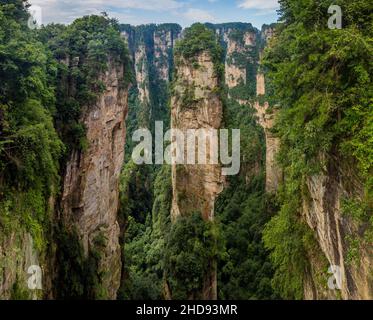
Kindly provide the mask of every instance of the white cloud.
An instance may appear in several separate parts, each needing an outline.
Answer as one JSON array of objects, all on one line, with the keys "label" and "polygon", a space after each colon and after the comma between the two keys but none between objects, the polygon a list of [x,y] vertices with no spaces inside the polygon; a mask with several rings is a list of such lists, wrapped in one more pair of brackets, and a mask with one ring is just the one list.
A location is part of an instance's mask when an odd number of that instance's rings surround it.
[{"label": "white cloud", "polygon": [[94,14],[98,14],[103,11],[108,12],[111,16],[118,17],[122,19],[131,17],[126,10],[131,9],[138,9],[161,12],[168,12],[182,8],[185,4],[183,2],[176,0],[95,0],[28,0],[32,5],[36,5],[42,7],[43,19],[44,23],[56,22],[59,23],[70,23],[75,19],[84,15]]},{"label": "white cloud", "polygon": [[183,15],[185,18],[192,22],[213,22],[216,20],[213,15],[212,15],[207,11],[199,9],[189,8]]},{"label": "white cloud", "polygon": [[245,0],[239,4],[239,8],[249,9],[266,10],[271,9],[275,9],[279,8],[279,5],[278,0]]},{"label": "white cloud", "polygon": [[163,11],[175,9],[180,8],[184,4],[176,0],[115,0],[79,0],[81,1],[73,0],[30,0],[31,3],[36,5],[48,7],[54,7],[58,6],[73,7],[79,8],[80,7],[112,7],[120,9],[141,9],[157,11]]}]

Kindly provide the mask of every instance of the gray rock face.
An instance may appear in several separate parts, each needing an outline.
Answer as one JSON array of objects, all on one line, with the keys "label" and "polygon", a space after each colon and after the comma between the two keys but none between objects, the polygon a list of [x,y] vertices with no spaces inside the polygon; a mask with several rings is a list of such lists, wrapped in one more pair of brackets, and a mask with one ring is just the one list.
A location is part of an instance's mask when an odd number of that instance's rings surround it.
[{"label": "gray rock face", "polygon": [[[175,91],[171,101],[171,108],[172,128],[181,130],[185,137],[187,129],[219,129],[222,123],[223,111],[223,105],[217,93],[216,94],[219,85],[217,77],[214,72],[214,64],[209,54],[205,52],[197,56],[198,68],[194,67],[192,63],[181,59],[176,63],[177,75],[177,80],[175,86]],[[182,215],[186,215],[196,212],[200,212],[204,220],[214,220],[215,210],[215,201],[219,193],[223,192],[224,180],[222,173],[221,166],[212,164],[191,164],[189,165],[172,165],[173,198],[171,215],[173,220]],[[205,279],[203,286],[203,291],[201,294],[204,299],[217,299],[217,273],[215,264],[213,261],[211,268]],[[194,97],[196,102],[191,105],[184,105],[182,97],[185,93],[186,88],[190,88]],[[195,145],[197,155],[198,145]]]},{"label": "gray rock face", "polygon": [[[181,130],[185,136],[188,129],[219,129],[221,125],[223,114],[223,106],[218,96],[215,92],[218,87],[218,80],[214,73],[214,66],[210,56],[206,52],[198,56],[198,68],[194,68],[192,64],[182,59],[177,64],[177,82],[175,86],[175,93],[171,101],[172,111],[171,109],[172,128]],[[205,220],[213,220],[214,214],[214,206],[217,195],[222,192],[224,179],[221,174],[221,166],[210,164],[197,164],[195,165],[173,165],[172,170],[173,192],[172,217],[174,219],[178,216],[197,211],[201,212]],[[192,106],[186,106],[182,105],[182,97],[188,87],[192,88],[194,96],[197,102]],[[196,155],[199,147],[196,144]]]},{"label": "gray rock face", "polygon": [[126,134],[125,120],[127,113],[127,89],[120,88],[120,82],[123,78],[124,71],[122,66],[109,62],[108,70],[101,80],[106,85],[106,90],[94,105],[87,106],[83,112],[81,120],[87,128],[86,136],[88,144],[87,151],[74,151],[68,161],[64,178],[61,206],[64,223],[68,226],[76,229],[80,238],[86,255],[94,248],[97,237],[103,238],[105,243],[101,253],[98,272],[104,272],[102,287],[106,290],[108,298],[114,299],[120,283],[121,263],[121,254],[119,242],[120,229],[117,220],[117,215],[119,203],[119,178],[124,159],[125,134]]},{"label": "gray rock face", "polygon": [[[276,112],[268,113],[269,105],[266,101],[262,106],[259,102],[255,102],[254,107],[256,109],[259,123],[263,128],[265,133],[266,143],[266,190],[268,193],[272,193],[276,192],[282,180],[283,176],[282,171],[280,167],[276,161],[276,156],[280,149],[280,140],[273,134],[271,130],[275,124],[275,120]],[[257,76],[257,96],[265,95],[265,80],[264,75],[259,73]]]},{"label": "gray rock face", "polygon": [[[349,216],[343,213],[342,206],[342,202],[343,198],[362,197],[363,195],[362,185],[354,174],[352,168],[348,169],[337,166],[327,165],[322,173],[309,178],[306,183],[309,195],[303,199],[303,214],[306,221],[310,227],[315,232],[316,238],[323,253],[327,259],[330,266],[336,266],[340,268],[341,282],[341,286],[340,295],[342,299],[373,299],[373,281],[372,277],[373,265],[373,247],[359,238],[359,245],[357,249],[359,255],[358,262],[348,262],[348,256],[351,245],[348,240],[351,235],[358,238],[361,236],[362,231]],[[310,280],[305,289],[305,297],[309,299],[324,298],[334,298],[336,294],[332,289],[325,292],[319,292],[309,289],[317,287],[314,280]],[[323,156],[319,161],[324,162]],[[317,265],[317,262],[310,261]]]},{"label": "gray rock face", "polygon": [[[29,233],[22,231],[18,232],[11,232],[11,234],[3,238],[0,244],[0,268],[1,272],[0,277],[0,299],[10,299],[13,286],[16,282],[20,289],[28,294],[30,298],[36,299],[40,296],[41,290],[29,290],[27,282],[31,274],[28,274],[28,269],[32,266],[40,266],[38,252],[34,246],[34,242],[32,237]],[[43,279],[43,272],[42,274],[42,281]]]}]

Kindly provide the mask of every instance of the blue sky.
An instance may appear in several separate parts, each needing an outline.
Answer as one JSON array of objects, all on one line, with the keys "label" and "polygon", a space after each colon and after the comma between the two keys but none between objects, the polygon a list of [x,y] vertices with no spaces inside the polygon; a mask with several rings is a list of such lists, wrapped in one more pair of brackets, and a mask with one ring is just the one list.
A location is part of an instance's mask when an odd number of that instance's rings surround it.
[{"label": "blue sky", "polygon": [[61,23],[69,23],[81,16],[89,14],[98,14],[105,10],[111,17],[115,17],[122,23],[127,23],[135,25],[150,23],[164,23],[175,22],[181,24],[184,28],[195,22],[210,22],[214,23],[233,22],[249,22],[260,29],[262,24],[275,22],[277,18],[276,10],[278,6],[277,0],[28,0],[31,4],[41,7],[42,13],[42,22],[45,24],[52,22]]}]

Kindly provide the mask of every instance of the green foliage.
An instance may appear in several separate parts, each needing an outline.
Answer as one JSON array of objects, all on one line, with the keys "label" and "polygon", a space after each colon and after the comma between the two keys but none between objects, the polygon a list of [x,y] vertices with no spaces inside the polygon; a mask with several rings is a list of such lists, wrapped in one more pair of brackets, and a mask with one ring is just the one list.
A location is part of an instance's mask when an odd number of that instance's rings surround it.
[{"label": "green foliage", "polygon": [[347,263],[359,263],[360,255],[360,251],[361,247],[366,246],[370,246],[373,241],[372,235],[373,231],[373,216],[371,211],[367,202],[359,199],[343,198],[341,205],[342,214],[347,218],[351,218],[359,231],[359,234],[351,233],[346,235],[345,238],[348,248]]},{"label": "green foliage", "polygon": [[145,58],[138,62],[144,69],[146,78],[145,83],[140,84],[143,88],[146,86],[149,92],[149,101],[142,103],[139,98],[138,85],[132,86],[129,91],[127,129],[126,158],[126,162],[128,161],[134,146],[132,144],[132,133],[139,128],[149,128],[153,133],[155,121],[163,121],[165,129],[169,128],[170,119],[169,108],[170,93],[169,82],[160,78],[159,67],[168,64],[170,72],[169,77],[171,80],[174,66],[173,55],[173,48],[169,48],[167,52],[167,57],[164,53],[156,52],[161,55],[157,58],[155,54],[156,50],[153,37],[158,36],[162,38],[168,31],[174,40],[181,30],[180,26],[176,24],[165,24],[157,25],[151,24],[149,25],[143,25],[134,27],[129,25],[121,25],[120,30],[127,33],[129,36],[128,40],[131,56],[134,56],[140,45],[145,47]]},{"label": "green foliage", "polygon": [[367,204],[357,199],[352,199],[344,198],[346,199],[342,199],[341,210],[342,208],[342,213],[347,216],[351,217],[357,222],[363,223],[369,221],[370,215],[369,213]]},{"label": "green foliage", "polygon": [[283,205],[280,212],[268,223],[264,231],[263,237],[266,247],[272,251],[271,258],[276,269],[273,281],[273,285],[277,293],[282,297],[286,299],[303,299],[303,278],[306,268],[306,263],[307,259],[306,252],[304,245],[305,233],[306,228],[299,219],[294,211],[297,206],[296,200],[295,202]]},{"label": "green foliage", "polygon": [[145,46],[146,57],[143,62],[147,78],[146,84],[149,90],[149,103],[139,102],[137,85],[131,88],[129,94],[129,112],[127,123],[126,163],[122,173],[120,186],[121,196],[120,223],[124,231],[123,248],[123,279],[118,294],[119,299],[159,299],[163,297],[163,287],[164,239],[170,225],[170,216],[172,196],[171,175],[171,168],[167,166],[158,167],[154,166],[137,166],[130,159],[133,148],[132,141],[132,133],[139,128],[148,128],[154,133],[154,121],[163,121],[165,130],[169,129],[170,117],[170,111],[169,107],[170,91],[168,82],[160,79],[158,66],[168,63],[170,72],[170,79],[173,71],[173,49],[168,49],[168,59],[162,54],[159,58],[155,57],[154,35],[163,37],[164,32],[170,32],[172,38],[176,38],[176,34],[180,34],[181,26],[172,24],[150,25],[134,27],[122,24],[120,29],[129,35],[129,48],[133,56],[139,45]]},{"label": "green foliage", "polygon": [[151,191],[153,187],[153,172],[151,168],[147,166],[137,166],[131,159],[125,166],[121,175],[120,190],[121,202],[123,205],[121,211],[122,218],[124,222],[130,215],[139,223],[144,224],[146,220],[146,216],[152,211],[153,196]]},{"label": "green foliage", "polygon": [[219,228],[216,222],[205,222],[202,218],[200,213],[196,213],[189,216],[179,217],[173,224],[166,240],[165,257],[165,274],[171,293],[173,299],[178,300],[184,300],[192,298],[196,299],[201,298],[200,296],[205,278],[209,273],[215,260],[221,257],[225,250],[219,237]]},{"label": "green foliage", "polygon": [[[246,25],[246,24],[234,26],[234,24],[228,28],[224,25],[213,25],[219,31],[220,37],[220,42],[225,51],[226,59],[226,63],[247,72],[246,73],[246,78],[241,79],[240,83],[236,87],[229,89],[229,95],[232,99],[239,100],[245,100],[253,102],[256,97],[256,77],[258,69],[260,42],[261,37],[259,32],[257,29],[253,28],[251,24]],[[227,43],[224,34],[228,33],[229,40],[235,42],[241,47],[239,50],[232,52],[228,55],[227,48],[226,49]],[[257,36],[254,45],[245,45],[244,36],[249,32]]]},{"label": "green foliage", "polygon": [[120,89],[127,88],[132,79],[132,75],[128,50],[119,32],[119,26],[116,21],[104,16],[87,16],[76,20],[67,27],[59,25],[49,25],[39,30],[39,37],[46,43],[56,59],[60,61],[57,67],[56,85],[57,89],[57,112],[55,117],[57,128],[70,151],[74,149],[83,150],[87,147],[85,139],[86,132],[82,123],[80,122],[83,108],[92,106],[105,88],[99,77],[106,72],[109,63],[117,66],[124,65],[124,73],[123,78],[119,80]]},{"label": "green foliage", "polygon": [[76,230],[67,230],[64,226],[60,225],[57,230],[57,239],[56,237],[57,251],[56,258],[57,258],[58,274],[56,286],[57,299],[79,300],[86,299],[107,299],[107,294],[101,285],[105,274],[98,270],[99,263],[102,257],[102,253],[106,245],[106,239],[103,233],[99,233],[93,241],[93,245],[86,256],[79,237]]},{"label": "green foliage", "polygon": [[193,60],[196,56],[204,51],[208,51],[213,60],[214,64],[219,64],[222,59],[222,50],[217,41],[215,34],[209,29],[202,24],[197,23],[188,28],[185,30],[183,39],[177,42],[175,49],[175,57],[182,57],[188,60]]},{"label": "green foliage", "polygon": [[[365,220],[371,218],[372,196],[372,139],[373,135],[372,118],[372,85],[371,76],[373,72],[372,55],[372,23],[371,2],[367,0],[351,1],[342,0],[332,3],[341,6],[343,13],[343,30],[329,30],[327,22],[330,16],[327,11],[331,1],[297,0],[281,0],[281,20],[285,23],[277,29],[277,36],[266,53],[265,62],[274,95],[273,99],[280,107],[276,129],[276,134],[281,138],[281,148],[279,160],[284,169],[286,179],[281,199],[282,207],[279,214],[267,225],[264,238],[267,247],[273,250],[271,255],[276,267],[275,286],[284,297],[301,297],[301,276],[304,265],[306,248],[303,241],[307,232],[299,223],[300,202],[293,199],[301,199],[306,178],[330,166],[336,161],[351,163],[358,161],[358,170],[354,166],[349,170],[357,171],[365,187],[364,203],[360,208],[367,208],[369,213]],[[355,213],[359,218],[365,214],[359,208]],[[352,203],[346,204],[351,209],[357,209]],[[352,251],[356,253],[356,241]]]},{"label": "green foliage", "polygon": [[245,183],[245,177],[232,177],[229,182],[229,185],[219,197],[216,204],[217,217],[221,220],[222,232],[222,237],[226,243],[227,255],[218,263],[218,295],[219,299],[247,300],[260,299],[276,299],[278,296],[274,294],[271,284],[273,273],[273,269],[267,251],[264,247],[262,240],[262,231],[266,222],[268,221],[274,209],[270,208],[270,201],[264,197],[264,175],[259,175],[253,179],[249,185]]},{"label": "green foliage", "polygon": [[70,232],[63,227],[58,230],[57,247],[57,251],[58,281],[56,285],[57,298],[62,299],[81,299],[85,296],[84,293],[85,272],[84,267],[84,252],[76,232]]},{"label": "green foliage", "polygon": [[[241,130],[241,169],[238,176],[229,177],[228,184],[223,192],[218,198],[216,204],[216,217],[221,220],[222,236],[226,243],[227,255],[218,265],[218,298],[223,299],[237,299],[241,300],[254,299],[272,299],[280,297],[274,293],[271,284],[273,276],[273,268],[262,240],[262,232],[265,225],[277,209],[266,196],[263,170],[265,158],[265,148],[264,133],[262,129],[257,123],[255,110],[248,105],[241,105],[233,99],[227,99],[224,114],[225,127],[239,129]],[[232,90],[228,90],[229,94],[231,96]]]},{"label": "green foliage", "polygon": [[30,294],[28,289],[21,285],[19,280],[17,279],[13,285],[12,288],[11,293],[10,300],[30,300]]},{"label": "green foliage", "polygon": [[[17,234],[28,232],[32,235],[35,247],[42,257],[48,245],[48,233],[50,222],[48,199],[55,195],[59,179],[59,159],[64,149],[54,127],[52,116],[55,108],[55,90],[50,81],[55,71],[56,65],[42,43],[38,41],[34,32],[27,28],[28,14],[23,6],[28,4],[24,1],[0,1],[0,8],[0,153],[0,234],[9,235],[11,231]],[[19,291],[15,289],[15,296]]]},{"label": "green foliage", "polygon": [[[218,79],[218,85],[214,92],[222,98],[224,93],[223,89],[224,67],[222,62],[223,56],[223,50],[218,40],[213,31],[202,24],[197,23],[185,30],[184,36],[181,40],[177,42],[175,49],[175,61],[177,66],[181,66],[181,64],[186,63],[191,67],[195,69],[203,68],[198,64],[198,55],[204,52],[208,53],[212,59],[215,75]],[[193,84],[180,83],[178,76],[178,68],[176,68],[171,90],[176,97],[181,100],[180,103],[183,108],[191,108],[200,100],[195,97],[195,85]],[[181,94],[174,89],[178,87],[184,88]],[[181,58],[185,59],[187,61],[182,62]]]},{"label": "green foliage", "polygon": [[[14,233],[17,237],[27,231],[31,234],[41,262],[50,244],[52,232],[50,200],[56,197],[60,181],[59,174],[60,168],[59,163],[63,154],[67,156],[73,148],[84,150],[87,146],[84,126],[80,121],[83,107],[89,107],[103,90],[103,84],[98,77],[106,71],[109,61],[116,66],[125,65],[123,79],[119,79],[120,90],[126,88],[130,79],[128,51],[120,36],[117,23],[105,17],[92,16],[79,19],[69,26],[51,25],[40,30],[31,30],[27,27],[28,13],[23,5],[27,5],[26,1],[13,0],[0,3],[0,119],[0,234],[7,236]],[[108,295],[100,286],[105,275],[97,271],[102,250],[103,238],[98,236],[86,259],[76,234],[62,228],[57,240],[59,268],[59,296],[66,298],[104,298]],[[15,298],[24,296],[15,282],[12,295]],[[58,133],[67,146],[67,153]]]},{"label": "green foliage", "polygon": [[[153,207],[138,215],[138,210],[131,210],[127,211],[128,216],[125,227],[123,254],[124,256],[124,280],[118,293],[119,299],[159,299],[163,297],[163,272],[164,268],[165,236],[169,231],[170,223],[170,214],[172,198],[171,169],[169,166],[163,166],[156,175],[153,187],[146,186],[149,193],[152,189],[154,193]],[[122,192],[126,192],[129,180],[123,179],[121,183],[123,187]],[[122,205],[131,204],[131,198],[126,202],[125,198],[122,198]],[[132,172],[137,174],[137,170],[142,171],[139,167]],[[146,175],[142,178],[149,179]],[[125,169],[124,174],[129,171]],[[146,221],[142,221],[145,217]]]},{"label": "green foliage", "polygon": [[181,98],[181,107],[184,108],[191,108],[196,105],[196,103],[200,100],[195,97],[195,87],[193,86],[186,86],[180,98]]},{"label": "green foliage", "polygon": [[[355,17],[351,14],[345,17],[344,28],[340,30],[328,30],[327,25],[327,1],[318,4],[314,0],[295,5],[291,1],[282,1],[282,11],[287,25],[279,35],[274,46],[267,54],[266,64],[270,71],[269,75],[274,85],[278,102],[283,106],[278,124],[279,134],[283,141],[283,154],[292,162],[304,162],[300,168],[305,168],[315,162],[320,153],[333,151],[343,153],[344,157],[353,156],[359,160],[361,172],[366,178],[369,186],[372,161],[370,140],[372,136],[372,100],[371,96],[372,84],[370,77],[373,66],[372,61],[371,14],[364,15],[364,8],[368,7],[368,1],[357,1],[357,4],[346,1],[337,1],[345,12],[355,12]],[[356,6],[363,10],[357,14]],[[299,10],[303,3],[305,9]]]}]

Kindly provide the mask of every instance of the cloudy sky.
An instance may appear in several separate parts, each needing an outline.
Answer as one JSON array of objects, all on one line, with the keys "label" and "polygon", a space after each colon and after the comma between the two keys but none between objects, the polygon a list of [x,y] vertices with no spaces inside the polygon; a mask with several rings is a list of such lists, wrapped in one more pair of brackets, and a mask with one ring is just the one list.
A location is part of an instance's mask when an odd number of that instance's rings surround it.
[{"label": "cloudy sky", "polygon": [[41,7],[42,13],[42,22],[45,24],[52,22],[59,23],[69,23],[78,17],[89,14],[98,14],[103,11],[107,12],[111,17],[115,17],[122,23],[138,24],[176,22],[180,24],[184,27],[196,22],[211,22],[215,23],[228,22],[250,22],[257,27],[261,27],[262,24],[275,22],[277,19],[276,9],[278,8],[278,0],[28,0],[33,5]]}]

